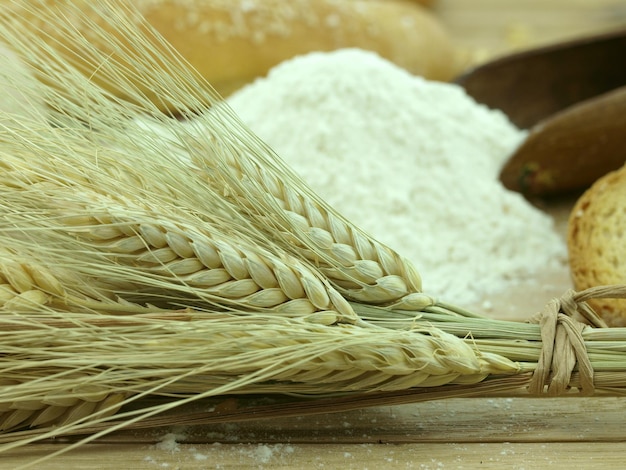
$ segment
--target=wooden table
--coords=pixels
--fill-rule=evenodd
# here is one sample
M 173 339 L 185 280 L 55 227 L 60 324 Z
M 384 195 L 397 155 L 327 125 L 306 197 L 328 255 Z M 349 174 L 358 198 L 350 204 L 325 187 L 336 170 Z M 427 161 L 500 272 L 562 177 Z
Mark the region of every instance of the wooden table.
M 39 469 L 210 469 L 250 468 L 373 469 L 385 468 L 420 469 L 534 469 L 548 467 L 558 469 L 621 468 L 626 451 L 625 402 L 618 398 L 502 398 L 452 399 L 315 416 L 232 424 L 117 433 L 35 467 Z M 439 0 L 435 10 L 460 45 L 471 52 L 473 62 L 517 49 L 534 46 L 574 36 L 626 26 L 626 0 Z M 523 319 L 532 314 L 546 302 L 569 287 L 569 274 L 564 270 L 542 273 L 535 282 L 520 286 L 493 301 L 493 314 L 506 319 Z M 48 442 L 9 452 L 1 456 L 0 469 L 11 469 L 62 448 L 63 442 Z M 545 205 L 545 210 L 555 216 L 562 234 L 571 200 Z
M 391 407 L 383 407 L 338 414 L 206 427 L 162 429 L 148 432 L 126 433 L 110 436 L 95 444 L 89 444 L 49 462 L 33 467 L 39 469 L 98 469 L 102 470 L 141 469 L 238 469 L 251 468 L 292 469 L 475 469 L 572 469 L 594 469 L 621 468 L 626 450 L 626 429 L 624 425 L 624 400 L 617 398 L 527 398 L 475 398 L 471 399 L 452 399 Z M 58 449 L 59 444 L 38 444 L 2 457 L 0 468 L 7 469 Z

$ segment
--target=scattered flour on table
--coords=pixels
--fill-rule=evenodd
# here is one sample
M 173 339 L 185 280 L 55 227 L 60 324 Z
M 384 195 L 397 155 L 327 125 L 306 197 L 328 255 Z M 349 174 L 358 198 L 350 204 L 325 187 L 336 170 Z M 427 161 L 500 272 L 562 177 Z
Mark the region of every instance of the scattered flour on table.
M 519 194 L 506 190 L 498 180 L 499 169 L 526 134 L 514 127 L 502 113 L 477 104 L 458 85 L 428 81 L 412 75 L 372 53 L 353 48 L 327 53 L 311 53 L 282 63 L 261 78 L 232 95 L 228 101 L 240 118 L 282 158 L 322 197 L 353 222 L 413 262 L 422 276 L 424 292 L 459 305 L 480 303 L 518 281 L 531 279 L 538 270 L 563 265 L 566 254 L 564 241 L 555 233 L 552 219 L 531 205 Z
M 155 444 L 155 448 L 161 451 L 174 452 L 180 452 L 179 442 L 185 440 L 187 436 L 183 429 L 179 427 L 179 429 L 167 433 L 162 437 L 160 441 Z

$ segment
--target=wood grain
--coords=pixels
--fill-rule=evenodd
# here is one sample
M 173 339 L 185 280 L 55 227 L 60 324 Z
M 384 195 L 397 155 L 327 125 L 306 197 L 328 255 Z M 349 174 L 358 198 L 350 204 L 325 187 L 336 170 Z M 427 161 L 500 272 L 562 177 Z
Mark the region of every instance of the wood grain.
M 176 452 L 159 451 L 147 446 L 136 452 L 132 446 L 121 444 L 105 446 L 89 445 L 62 459 L 63 464 L 41 464 L 35 468 L 42 470 L 113 470 L 128 469 L 139 470 L 174 469 L 178 470 L 231 469 L 273 469 L 277 470 L 298 469 L 410 469 L 431 470 L 450 469 L 523 470 L 547 468 L 554 470 L 588 469 L 593 470 L 619 469 L 623 464 L 623 456 L 626 451 L 626 443 L 595 443 L 585 447 L 578 443 L 559 442 L 547 444 L 541 443 L 484 443 L 473 445 L 451 443 L 431 444 L 375 444 L 291 445 L 287 444 L 195 445 L 180 445 Z M 54 449 L 54 446 L 45 445 L 35 449 L 32 455 L 38 455 Z M 9 470 L 17 462 L 13 459 L 2 459 Z
M 238 424 L 162 429 L 139 433 L 119 433 L 37 466 L 38 469 L 115 469 L 124 468 L 143 469 L 166 468 L 194 469 L 217 468 L 409 468 L 428 469 L 451 468 L 539 468 L 544 465 L 554 468 L 617 468 L 626 449 L 626 429 L 623 425 L 622 398 L 527 399 L 523 398 L 471 399 L 453 399 L 419 404 L 376 408 L 337 414 Z M 60 449 L 63 443 L 44 443 L 2 455 L 3 468 L 9 468 Z

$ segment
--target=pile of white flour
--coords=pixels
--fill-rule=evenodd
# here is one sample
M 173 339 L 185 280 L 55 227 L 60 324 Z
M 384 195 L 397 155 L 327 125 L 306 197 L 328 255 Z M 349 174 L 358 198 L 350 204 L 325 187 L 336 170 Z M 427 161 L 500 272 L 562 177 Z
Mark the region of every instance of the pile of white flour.
M 346 217 L 378 239 L 414 262 L 422 277 L 425 292 L 457 305 L 476 304 L 505 289 L 512 283 L 531 278 L 537 270 L 563 263 L 566 253 L 564 243 L 554 231 L 552 219 L 532 206 L 518 194 L 506 190 L 498 180 L 498 170 L 525 136 L 503 114 L 477 104 L 457 85 L 427 81 L 412 75 L 369 52 L 347 49 L 329 53 L 314 53 L 288 61 L 274 68 L 266 78 L 260 79 L 231 96 L 228 101 L 243 121 L 267 143 L 325 199 Z

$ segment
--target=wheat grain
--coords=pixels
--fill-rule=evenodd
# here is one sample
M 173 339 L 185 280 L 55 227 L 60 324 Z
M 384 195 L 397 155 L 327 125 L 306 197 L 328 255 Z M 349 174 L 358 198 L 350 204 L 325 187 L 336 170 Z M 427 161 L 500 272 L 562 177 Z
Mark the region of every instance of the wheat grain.
M 58 263 L 58 258 L 51 256 L 48 262 L 42 261 L 46 254 L 45 250 L 38 253 L 36 246 L 16 242 L 13 238 L 4 236 L 0 229 L 0 243 L 4 244 L 0 251 L 0 312 L 12 314 L 18 313 L 47 312 L 48 308 L 84 311 L 91 308 L 94 312 L 109 312 L 121 309 L 127 313 L 134 312 L 138 314 L 153 313 L 156 309 L 152 306 L 148 308 L 115 297 L 108 285 L 94 281 L 88 284 L 74 272 Z
M 5 247 L 0 248 L 0 311 L 32 311 L 49 304 L 53 296 L 63 297 L 66 293 L 60 282 L 47 268 L 19 261 L 15 253 Z

